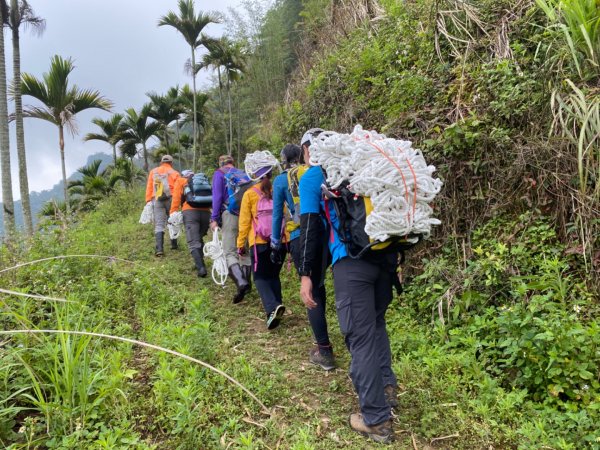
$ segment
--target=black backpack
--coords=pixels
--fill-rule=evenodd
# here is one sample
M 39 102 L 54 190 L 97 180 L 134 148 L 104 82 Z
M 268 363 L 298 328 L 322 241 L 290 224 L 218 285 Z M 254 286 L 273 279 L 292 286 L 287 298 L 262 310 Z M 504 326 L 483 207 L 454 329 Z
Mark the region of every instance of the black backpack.
M 373 255 L 379 252 L 399 252 L 404 260 L 404 251 L 413 248 L 417 243 L 408 242 L 407 237 L 400 237 L 394 236 L 383 242 L 370 239 L 365 231 L 366 219 L 373 209 L 370 198 L 361 196 L 355 193 L 349 188 L 348 183 L 344 182 L 338 189 L 331 190 L 323 186 L 325 204 L 332 203 L 339 222 L 339 228 L 335 229 L 346 248 L 349 256 L 354 259 L 359 259 L 368 255 Z M 417 242 L 421 240 L 421 236 L 411 235 L 410 238 L 417 238 Z M 329 226 L 334 227 L 328 217 Z
M 192 207 L 199 208 L 212 206 L 212 189 L 208 179 L 204 173 L 198 173 L 189 179 L 188 183 L 183 192 L 184 201 Z

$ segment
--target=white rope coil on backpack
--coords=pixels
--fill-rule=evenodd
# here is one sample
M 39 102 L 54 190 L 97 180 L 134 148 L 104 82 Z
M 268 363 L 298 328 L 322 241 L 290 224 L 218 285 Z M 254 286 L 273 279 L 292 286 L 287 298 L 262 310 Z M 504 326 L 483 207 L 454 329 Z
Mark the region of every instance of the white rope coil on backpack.
M 222 286 L 225 284 L 228 274 L 228 268 L 222 244 L 219 234 L 219 230 L 218 228 L 213 231 L 213 236 L 212 240 L 204 245 L 203 250 L 204 256 L 213 260 L 211 275 L 215 283 Z
M 441 180 L 432 177 L 435 167 L 427 164 L 421 151 L 412 147 L 411 142 L 393 139 L 373 131 L 365 131 L 357 124 L 352 134 L 344 134 L 328 131 L 317 136 L 310 147 L 310 164 L 322 166 L 327 171 L 327 181 L 332 188 L 337 188 L 345 181 L 349 181 L 349 188 L 357 194 L 370 197 L 373 205 L 373 212 L 367 216 L 365 231 L 371 239 L 384 241 L 393 236 L 409 236 L 413 234 L 420 234 L 427 239 L 431 232 L 431 226 L 441 224 L 439 220 L 432 217 L 433 210 L 429 204 L 441 190 L 442 184 Z
M 258 180 L 259 176 L 255 178 L 256 173 L 262 168 L 267 167 L 275 167 L 279 165 L 277 158 L 268 150 L 258 151 L 251 153 L 247 153 L 244 163 L 245 171 L 248 175 L 254 181 Z
M 169 233 L 171 240 L 177 239 L 180 235 L 183 227 L 183 215 L 180 211 L 176 211 L 170 215 L 167 221 L 167 226 Z

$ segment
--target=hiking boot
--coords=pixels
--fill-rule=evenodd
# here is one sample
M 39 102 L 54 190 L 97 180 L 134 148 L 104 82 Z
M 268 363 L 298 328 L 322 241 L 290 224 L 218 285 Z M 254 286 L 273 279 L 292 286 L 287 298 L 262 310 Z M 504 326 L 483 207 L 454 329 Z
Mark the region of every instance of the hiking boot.
M 247 280 L 245 279 L 243 271 L 239 264 L 234 264 L 229 267 L 229 275 L 234 282 L 237 288 L 237 292 L 233 298 L 233 303 L 236 304 L 242 301 L 244 297 L 249 290 L 250 286 Z
M 274 310 L 270 313 L 266 322 L 267 327 L 270 331 L 274 329 L 278 326 L 285 311 L 285 307 L 282 305 L 278 305 L 275 310 Z
M 389 384 L 384 387 L 384 393 L 386 402 L 391 408 L 395 409 L 398 407 L 397 392 L 397 386 Z
M 328 371 L 335 369 L 336 365 L 335 360 L 331 346 L 319 346 L 317 343 L 309 352 L 309 361 L 313 364 L 320 366 L 323 370 Z
M 361 413 L 350 414 L 349 421 L 350 427 L 355 431 L 363 435 L 376 442 L 386 444 L 393 442 L 395 439 L 395 435 L 392 426 L 392 420 L 390 419 L 377 425 L 369 426 L 365 424 L 364 419 Z
M 252 284 L 251 267 L 250 265 L 244 265 L 242 266 L 241 266 L 244 277 L 248 285 L 246 292 L 246 293 L 250 292 L 252 288 Z
M 164 249 L 163 245 L 164 237 L 164 232 L 156 232 L 155 235 L 156 244 L 155 247 L 155 256 L 164 256 Z
M 178 243 L 177 239 L 172 239 L 170 240 L 171 244 L 171 250 L 179 250 Z
M 191 251 L 191 254 L 194 260 L 195 266 L 197 273 L 198 277 L 203 278 L 207 276 L 207 271 L 204 262 L 202 250 L 197 248 Z

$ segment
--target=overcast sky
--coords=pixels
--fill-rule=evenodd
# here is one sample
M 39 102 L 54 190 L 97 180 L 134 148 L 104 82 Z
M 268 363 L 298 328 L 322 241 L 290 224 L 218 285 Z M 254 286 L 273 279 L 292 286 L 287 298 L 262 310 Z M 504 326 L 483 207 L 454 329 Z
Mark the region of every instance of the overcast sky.
M 73 58 L 76 67 L 69 80 L 82 88 L 95 88 L 115 104 L 113 112 L 120 112 L 129 107 L 140 108 L 147 100 L 145 93 L 149 91 L 164 93 L 170 87 L 192 82 L 183 69 L 184 63 L 190 56 L 190 49 L 183 39 L 172 27 L 157 27 L 158 19 L 170 10 L 177 10 L 177 0 L 28 0 L 37 15 L 46 19 L 46 31 L 40 38 L 26 31 L 21 34 L 21 70 L 39 77 L 48 70 L 51 57 L 56 54 Z M 50 188 L 61 179 L 61 175 L 57 128 L 52 124 L 35 119 L 25 119 L 26 146 L 30 191 L 37 191 Z M 77 115 L 79 134 L 73 138 L 66 133 L 65 147 L 67 174 L 71 174 L 85 163 L 89 155 L 99 152 L 112 153 L 111 147 L 99 141 L 82 142 L 85 133 L 99 130 L 89 122 L 95 117 L 107 118 L 111 114 L 98 110 L 88 110 Z M 228 8 L 238 4 L 238 0 L 196 0 L 197 7 L 205 11 L 220 11 L 225 13 Z M 15 129 L 11 126 L 11 159 L 13 188 L 15 199 L 19 199 Z M 5 31 L 7 71 L 9 82 L 12 78 L 12 56 L 10 35 Z M 223 33 L 223 26 L 210 24 L 206 29 L 207 34 L 218 35 Z M 208 75 L 200 75 L 200 85 L 207 85 Z M 23 105 L 35 103 L 31 97 L 23 97 Z M 9 101 L 9 111 L 14 108 Z

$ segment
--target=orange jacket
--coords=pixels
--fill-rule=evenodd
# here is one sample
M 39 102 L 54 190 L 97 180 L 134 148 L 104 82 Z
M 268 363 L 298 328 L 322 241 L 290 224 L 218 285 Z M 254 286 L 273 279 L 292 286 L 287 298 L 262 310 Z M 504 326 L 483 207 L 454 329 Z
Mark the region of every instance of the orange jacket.
M 179 210 L 181 206 L 182 211 L 191 210 L 209 211 L 212 209 L 209 207 L 204 207 L 198 208 L 190 206 L 183 198 L 183 193 L 185 188 L 188 184 L 190 178 L 180 177 L 176 180 L 174 187 L 170 212 L 170 215 Z
M 259 184 L 250 188 L 244 193 L 240 208 L 239 221 L 239 230 L 237 240 L 237 247 L 240 248 L 245 246 L 246 241 L 247 239 L 250 247 L 256 244 L 264 244 L 268 242 L 258 236 L 255 237 L 254 226 L 254 219 L 257 215 L 258 204 L 260 197 L 258 193 L 253 189 L 259 189 Z M 285 230 L 285 236 L 282 235 L 282 242 L 289 242 L 289 233 Z
M 180 176 L 179 172 L 172 168 L 172 165 L 169 163 L 162 163 L 161 165 L 151 170 L 149 174 L 147 182 L 146 197 L 146 203 L 152 200 L 154 196 L 153 188 L 154 182 L 154 173 L 156 172 L 162 174 L 169 173 L 168 178 L 168 184 L 172 194 L 174 190 L 175 182 Z

